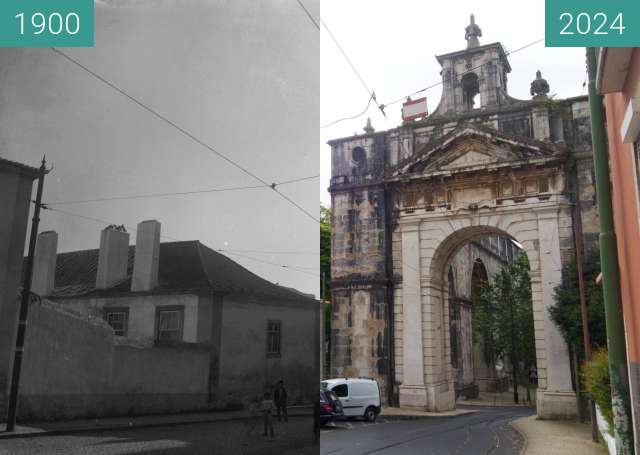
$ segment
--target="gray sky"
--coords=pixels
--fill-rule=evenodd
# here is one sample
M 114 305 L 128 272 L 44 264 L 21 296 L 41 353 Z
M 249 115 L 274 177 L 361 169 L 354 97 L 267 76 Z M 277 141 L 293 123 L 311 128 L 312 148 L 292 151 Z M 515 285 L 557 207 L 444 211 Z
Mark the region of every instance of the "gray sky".
M 440 67 L 434 56 L 466 48 L 464 31 L 471 13 L 475 14 L 476 22 L 482 29 L 481 45 L 500 41 L 507 51 L 514 50 L 544 37 L 544 0 L 523 3 L 503 0 L 440 2 L 417 0 L 322 0 L 322 18 L 342 46 L 369 87 L 375 91 L 379 103 L 386 103 L 440 81 Z M 513 71 L 508 75 L 508 92 L 516 98 L 530 99 L 529 86 L 539 68 L 550 85 L 550 93 L 562 98 L 586 94 L 582 87 L 585 77 L 584 48 L 545 48 L 543 42 L 508 56 Z M 368 97 L 364 89 L 325 30 L 321 29 L 321 125 L 359 113 L 365 108 Z M 330 197 L 326 190 L 330 177 L 330 148 L 325 141 L 362 132 L 367 115 L 355 120 L 347 121 L 322 130 L 320 137 L 321 169 L 320 192 L 321 201 L 326 205 L 330 205 Z M 372 104 L 369 112 L 375 129 L 384 130 L 400 125 L 400 103 L 387 108 L 388 123 Z M 429 111 L 434 110 L 440 99 L 441 87 L 426 91 Z
M 96 2 L 95 49 L 63 49 L 74 58 L 166 116 L 267 181 L 276 182 L 318 175 L 319 73 L 319 34 L 295 0 L 162 0 L 100 0 Z M 45 202 L 252 185 L 257 182 L 48 49 L 0 49 L 0 156 L 37 166 L 43 153 L 55 167 L 45 183 Z M 260 260 L 304 268 L 310 273 L 297 272 L 230 255 L 228 256 L 269 280 L 318 295 L 318 225 L 267 188 L 225 193 L 216 193 L 137 200 L 61 205 L 62 210 L 129 226 L 134 243 L 136 222 L 157 218 L 162 224 L 162 234 L 181 240 L 197 239 L 212 248 L 290 252 L 286 254 L 245 253 Z M 55 229 L 59 234 L 59 252 L 98 247 L 101 223 L 46 210 L 42 215 L 41 230 Z M 317 217 L 318 179 L 282 186 L 281 190 Z M 312 14 L 318 16 L 318 0 L 305 0 Z

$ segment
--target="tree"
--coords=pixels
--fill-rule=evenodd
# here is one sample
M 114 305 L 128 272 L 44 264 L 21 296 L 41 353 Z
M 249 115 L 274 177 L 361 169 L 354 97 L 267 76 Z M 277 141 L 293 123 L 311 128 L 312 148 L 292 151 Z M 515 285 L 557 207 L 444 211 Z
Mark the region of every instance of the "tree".
M 330 285 L 331 251 L 331 210 L 321 205 L 320 206 L 320 258 L 321 286 L 320 295 L 322 300 L 331 300 Z M 325 363 L 328 368 L 330 359 L 329 357 L 331 338 L 331 305 L 324 305 L 324 339 L 327 340 L 326 347 L 326 353 Z
M 320 290 L 321 299 L 330 300 L 330 290 L 329 286 L 330 278 L 331 252 L 331 214 L 330 209 L 320 205 L 320 261 L 321 283 L 321 292 Z
M 549 308 L 550 316 L 561 332 L 570 349 L 576 353 L 579 360 L 584 359 L 585 355 L 584 348 L 577 268 L 574 257 L 563 268 L 561 284 L 555 288 L 555 304 Z M 603 297 L 602 289 L 596 283 L 597 276 L 600 272 L 600 257 L 598 249 L 592 249 L 586 253 L 583 268 L 583 272 L 585 291 L 585 298 L 587 305 L 587 314 L 590 338 L 590 343 L 593 349 L 606 348 L 606 328 Z
M 507 266 L 493 276 L 482 288 L 478 304 L 473 307 L 473 324 L 475 336 L 483 340 L 485 347 L 485 360 L 489 363 L 493 363 L 498 359 L 504 359 L 509 358 L 512 364 L 512 371 L 514 375 L 514 385 L 519 382 L 518 377 L 527 376 L 530 369 L 536 365 L 535 341 L 533 318 L 532 296 L 529 261 L 526 254 L 522 252 Z M 514 387 L 514 401 L 517 401 L 517 387 Z M 530 400 L 528 381 L 526 381 L 528 399 Z

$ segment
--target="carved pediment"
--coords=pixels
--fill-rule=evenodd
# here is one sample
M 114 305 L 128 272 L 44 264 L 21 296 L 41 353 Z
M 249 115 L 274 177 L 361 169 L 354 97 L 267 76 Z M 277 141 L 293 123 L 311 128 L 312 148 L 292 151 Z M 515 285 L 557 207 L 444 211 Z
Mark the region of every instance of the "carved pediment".
M 563 156 L 564 151 L 553 144 L 525 138 L 512 137 L 487 127 L 475 125 L 460 125 L 451 132 L 437 140 L 427 144 L 415 154 L 397 165 L 393 170 L 390 177 L 399 177 L 405 175 L 427 175 L 450 174 L 469 171 L 532 164 L 537 165 L 552 161 L 556 161 Z

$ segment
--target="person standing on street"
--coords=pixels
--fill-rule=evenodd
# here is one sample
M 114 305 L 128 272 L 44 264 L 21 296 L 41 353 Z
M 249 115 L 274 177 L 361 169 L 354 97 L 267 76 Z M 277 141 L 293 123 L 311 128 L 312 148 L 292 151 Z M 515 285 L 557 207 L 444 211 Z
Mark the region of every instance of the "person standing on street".
M 272 439 L 274 435 L 272 416 L 274 405 L 273 401 L 269 392 L 265 392 L 261 407 L 264 417 L 264 436 L 268 436 L 269 433 Z
M 277 415 L 278 421 L 281 421 L 281 416 L 283 417 L 285 422 L 288 420 L 287 411 L 287 393 L 282 380 L 279 380 L 277 384 L 274 394 L 275 403 L 277 411 Z

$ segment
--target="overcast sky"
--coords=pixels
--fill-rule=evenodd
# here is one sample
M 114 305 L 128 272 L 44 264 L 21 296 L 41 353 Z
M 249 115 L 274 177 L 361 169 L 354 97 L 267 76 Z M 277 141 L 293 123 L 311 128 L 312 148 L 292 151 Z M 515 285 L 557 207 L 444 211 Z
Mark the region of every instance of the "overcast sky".
M 464 31 L 472 12 L 482 30 L 481 45 L 500 41 L 507 51 L 514 50 L 544 37 L 544 0 L 523 3 L 503 0 L 440 2 L 417 0 L 322 0 L 322 18 L 345 51 L 369 87 L 374 90 L 380 103 L 386 103 L 440 81 L 440 67 L 435 58 L 437 55 L 465 49 Z M 562 98 L 586 94 L 582 86 L 585 78 L 584 48 L 545 48 L 543 42 L 508 56 L 513 71 L 508 75 L 508 87 L 510 95 L 521 99 L 530 99 L 530 84 L 539 68 L 550 85 L 550 93 Z M 321 30 L 321 125 L 359 113 L 366 107 L 368 95 L 325 30 Z M 330 205 L 330 197 L 326 190 L 330 177 L 330 147 L 325 143 L 331 139 L 362 133 L 367 115 L 358 119 L 344 122 L 322 130 L 320 137 L 321 169 L 320 192 L 321 201 L 326 205 Z M 399 125 L 401 103 L 386 108 L 388 122 L 372 104 L 369 113 L 375 130 L 389 129 Z M 440 100 L 441 90 L 439 86 L 426 91 L 429 111 L 434 110 Z
M 319 33 L 295 0 L 100 0 L 96 2 L 94 48 L 63 50 L 74 58 L 172 120 L 270 183 L 318 175 L 319 109 Z M 44 202 L 50 202 L 153 193 L 178 192 L 257 184 L 255 180 L 233 167 L 49 49 L 0 49 L 0 156 L 36 166 L 44 153 L 55 168 L 46 179 Z M 303 268 L 307 273 L 289 270 L 232 255 L 228 256 L 269 280 L 318 295 L 318 225 L 268 188 L 148 199 L 58 205 L 53 208 L 128 226 L 133 244 L 137 222 L 152 218 L 162 222 L 163 241 L 196 239 L 215 249 L 272 251 L 277 253 L 245 253 L 259 260 Z M 59 252 L 98 247 L 102 223 L 51 211 L 43 211 L 40 231 L 51 229 L 59 232 Z M 282 186 L 281 191 L 318 216 L 318 179 Z M 318 0 L 304 0 L 313 15 L 318 16 Z

